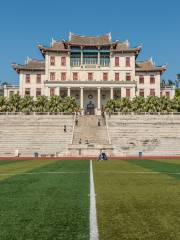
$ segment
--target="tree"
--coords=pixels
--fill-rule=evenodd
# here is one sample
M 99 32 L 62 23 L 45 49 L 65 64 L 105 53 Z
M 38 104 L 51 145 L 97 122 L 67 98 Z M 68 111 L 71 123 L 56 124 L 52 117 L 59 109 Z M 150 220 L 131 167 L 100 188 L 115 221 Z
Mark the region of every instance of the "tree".
M 22 98 L 21 97 L 20 104 L 20 111 L 26 113 L 34 112 L 35 108 L 35 103 L 33 99 L 34 98 L 30 96 L 26 96 Z
M 20 107 L 21 97 L 20 98 L 19 94 L 15 94 L 11 96 L 10 96 L 8 100 L 7 101 L 8 112 L 18 112 L 20 111 Z
M 48 97 L 44 96 L 38 96 L 35 102 L 35 111 L 38 112 L 48 112 Z
M 175 97 L 179 97 L 180 95 L 180 88 L 176 88 L 178 89 L 175 89 Z
M 7 110 L 7 98 L 2 96 L 0 96 L 0 112 L 6 112 Z
M 60 96 L 53 96 L 49 99 L 48 104 L 48 111 L 54 113 L 63 112 L 63 104 Z
M 79 107 L 77 104 L 76 99 L 73 97 L 65 97 L 63 101 L 63 112 L 68 113 L 76 112 Z
M 106 111 L 110 113 L 116 112 L 116 101 L 118 100 L 110 99 L 109 99 L 106 104 L 105 108 L 105 112 Z

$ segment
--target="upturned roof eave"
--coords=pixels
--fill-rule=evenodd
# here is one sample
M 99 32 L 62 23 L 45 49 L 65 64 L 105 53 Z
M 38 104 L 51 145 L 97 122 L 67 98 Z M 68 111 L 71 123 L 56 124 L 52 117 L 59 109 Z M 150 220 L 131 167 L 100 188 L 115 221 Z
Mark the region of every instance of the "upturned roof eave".
M 45 67 L 30 67 L 23 65 L 16 64 L 12 64 L 12 68 L 18 73 L 20 73 L 21 70 L 36 71 L 44 71 L 45 73 Z
M 167 69 L 166 67 L 157 67 L 153 69 L 151 68 L 147 69 L 149 68 L 145 69 L 139 68 L 135 68 L 135 72 L 160 72 L 161 74 L 165 72 Z

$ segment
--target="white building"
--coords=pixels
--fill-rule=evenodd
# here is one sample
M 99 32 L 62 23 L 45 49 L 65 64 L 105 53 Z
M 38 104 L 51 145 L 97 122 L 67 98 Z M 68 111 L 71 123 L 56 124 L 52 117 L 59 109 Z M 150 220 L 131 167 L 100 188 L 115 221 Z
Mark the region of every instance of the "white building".
M 139 95 L 145 97 L 151 95 L 156 96 L 160 96 L 161 92 L 160 85 L 160 75 L 166 70 L 166 66 L 155 66 L 152 60 L 138 62 L 137 58 L 141 50 L 141 46 L 131 47 L 128 42 L 112 41 L 111 34 L 107 34 L 103 36 L 93 37 L 80 36 L 70 33 L 68 40 L 57 41 L 53 40 L 50 47 L 39 45 L 38 47 L 44 57 L 44 61 L 35 60 L 28 58 L 25 65 L 13 64 L 13 67 L 19 75 L 19 92 L 21 96 L 28 95 L 35 97 L 42 95 L 50 96 L 59 95 L 62 97 L 68 96 L 72 96 L 76 98 L 80 105 L 82 113 L 99 114 L 106 103 L 108 99 L 127 97 L 132 98 Z

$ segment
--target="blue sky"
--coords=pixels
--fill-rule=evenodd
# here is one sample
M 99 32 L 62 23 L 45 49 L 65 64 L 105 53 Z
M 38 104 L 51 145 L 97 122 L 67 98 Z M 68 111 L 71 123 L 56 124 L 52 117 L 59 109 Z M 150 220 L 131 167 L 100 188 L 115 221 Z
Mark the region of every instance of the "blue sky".
M 180 1 L 176 0 L 167 1 L 155 0 L 131 0 L 127 1 L 123 0 L 70 0 L 68 1 L 54 0 L 49 1 L 45 0 L 18 0 L 14 1 L 10 0 L 2 0 L 0 7 L 0 81 L 6 81 L 18 84 L 18 77 L 11 67 L 11 63 L 15 62 L 23 64 L 27 56 L 34 58 L 43 59 L 36 45 L 40 43 L 48 45 L 52 38 L 59 39 L 68 39 L 69 30 L 77 34 L 88 35 L 98 35 L 111 32 L 113 40 L 124 40 L 128 39 L 132 46 L 137 46 L 140 42 L 143 46 L 143 49 L 138 59 L 140 60 L 152 58 L 157 65 L 168 64 L 168 71 L 161 77 L 166 79 L 170 78 L 174 80 L 178 72 L 180 72 L 180 12 Z

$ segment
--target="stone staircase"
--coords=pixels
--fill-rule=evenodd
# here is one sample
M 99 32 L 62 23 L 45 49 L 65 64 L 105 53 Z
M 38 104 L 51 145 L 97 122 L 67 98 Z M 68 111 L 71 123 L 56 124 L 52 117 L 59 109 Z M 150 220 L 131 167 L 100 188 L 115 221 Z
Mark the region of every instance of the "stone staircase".
M 84 116 L 78 116 L 78 125 L 75 125 L 73 139 L 72 143 L 69 147 L 69 153 L 74 156 L 98 156 L 98 155 L 102 149 L 105 150 L 108 155 L 110 155 L 112 150 L 112 146 L 109 143 L 108 135 L 106 126 L 104 118 L 100 116 L 90 115 L 86 115 Z M 100 126 L 98 126 L 98 119 L 100 122 Z
M 74 115 L 0 115 L 0 156 L 14 156 L 15 151 L 17 148 L 21 156 L 33 156 L 36 151 L 39 155 L 54 156 L 66 156 L 68 153 L 68 146 L 72 141 L 74 119 Z M 68 131 L 64 132 L 64 125 L 66 125 L 67 130 Z
M 175 116 L 171 115 L 136 115 L 112 115 L 111 117 L 107 117 L 108 128 L 112 144 L 114 148 L 113 155 L 118 156 L 126 156 L 137 155 L 142 151 L 144 156 L 166 156 L 170 155 L 179 156 L 180 154 L 180 115 Z
M 104 145 L 108 144 L 108 138 L 105 123 L 104 119 L 100 116 L 88 115 L 90 116 L 87 115 L 83 116 L 78 117 L 78 124 L 74 129 L 73 144 L 79 144 L 79 140 L 81 139 L 81 144 L 87 144 L 87 140 L 88 142 L 88 144 L 99 145 Z M 100 126 L 98 126 L 98 118 L 100 121 Z

